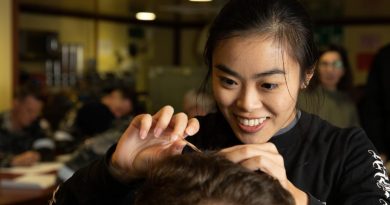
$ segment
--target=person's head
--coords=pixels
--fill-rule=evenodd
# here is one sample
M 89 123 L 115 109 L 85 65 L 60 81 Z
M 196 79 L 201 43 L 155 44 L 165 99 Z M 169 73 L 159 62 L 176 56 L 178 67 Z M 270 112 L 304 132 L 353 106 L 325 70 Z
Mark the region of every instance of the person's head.
M 13 126 L 23 128 L 30 126 L 35 120 L 37 120 L 41 113 L 43 107 L 44 101 L 44 97 L 39 90 L 27 87 L 21 87 L 14 93 L 12 113 L 13 117 L 13 123 L 17 123 Z
M 214 21 L 211 27 L 205 50 L 205 59 L 209 68 L 204 85 L 211 76 L 213 93 L 219 109 L 227 120 L 237 137 L 244 143 L 259 143 L 267 141 L 278 131 L 289 124 L 295 116 L 298 92 L 307 85 L 312 75 L 317 55 L 313 39 L 310 19 L 301 4 L 293 0 L 231 0 L 224 7 Z
M 207 93 L 203 92 L 197 92 L 196 90 L 192 89 L 185 93 L 183 100 L 183 112 L 187 114 L 189 118 L 191 118 L 197 116 L 203 116 L 213 111 L 215 103 L 213 99 L 212 100 L 212 96 Z
M 102 93 L 101 102 L 107 106 L 117 119 L 118 118 L 125 116 L 129 114 L 133 111 L 134 107 L 134 103 L 136 102 L 135 96 L 132 91 L 124 87 L 118 86 L 111 86 L 104 88 Z
M 291 205 L 295 203 L 291 195 L 287 190 L 283 189 L 279 181 L 264 173 L 259 173 L 251 171 L 220 156 L 212 154 L 193 153 L 168 157 L 153 167 L 149 172 L 144 185 L 136 197 L 136 205 L 184 205 L 182 204 L 192 205 Z
M 388 82 L 385 82 L 389 76 L 386 75 L 385 69 L 389 69 L 390 67 L 390 60 L 389 62 L 390 56 L 390 43 L 388 43 L 380 48 L 374 56 L 372 63 L 370 67 L 370 71 L 368 81 L 370 84 L 372 83 L 380 85 L 384 88 L 387 83 Z M 375 79 L 376 81 L 376 78 L 371 78 L 372 75 L 377 75 L 374 73 L 379 73 L 379 75 L 383 75 L 383 73 L 385 73 L 383 77 L 379 81 L 375 82 L 370 82 Z
M 320 52 L 319 59 L 317 65 L 316 73 L 312 81 L 310 88 L 314 88 L 320 85 L 324 88 L 328 90 L 334 90 L 349 91 L 352 87 L 352 74 L 346 50 L 343 47 L 335 45 L 330 45 Z

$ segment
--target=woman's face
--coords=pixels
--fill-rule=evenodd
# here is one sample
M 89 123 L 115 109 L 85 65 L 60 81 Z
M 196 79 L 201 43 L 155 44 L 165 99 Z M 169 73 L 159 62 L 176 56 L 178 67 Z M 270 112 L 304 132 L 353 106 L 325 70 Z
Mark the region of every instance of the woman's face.
M 15 99 L 14 104 L 15 111 L 17 123 L 23 128 L 30 126 L 34 121 L 38 119 L 38 118 L 41 113 L 43 107 L 43 103 L 40 100 L 30 95 L 22 99 Z
M 328 51 L 330 52 L 326 52 L 320 57 L 318 65 L 318 70 L 319 78 L 321 85 L 325 88 L 329 90 L 335 90 L 337 89 L 337 85 L 344 74 L 344 69 L 341 57 L 338 52 L 332 51 Z
M 235 37 L 224 40 L 220 42 L 213 53 L 212 72 L 212 83 L 215 99 L 221 111 L 233 130 L 236 136 L 244 143 L 262 143 L 266 142 L 277 132 L 288 125 L 294 119 L 296 112 L 295 106 L 300 85 L 299 70 L 299 64 L 293 59 L 277 44 L 273 42 L 273 39 L 268 39 L 261 36 L 252 35 L 254 36 Z

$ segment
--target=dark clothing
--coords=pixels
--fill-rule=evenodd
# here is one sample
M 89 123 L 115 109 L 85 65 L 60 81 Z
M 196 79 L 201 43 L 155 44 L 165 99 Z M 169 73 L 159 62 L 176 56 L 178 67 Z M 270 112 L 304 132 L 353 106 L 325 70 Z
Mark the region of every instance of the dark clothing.
M 40 120 L 36 120 L 29 126 L 21 130 L 17 131 L 12 130 L 11 116 L 11 112 L 5 112 L 0 114 L 0 167 L 5 167 L 10 166 L 11 161 L 14 156 L 30 150 L 38 151 L 41 156 L 41 160 L 45 161 L 49 161 L 54 159 L 54 151 L 55 147 L 54 143 L 52 139 L 48 138 L 44 128 L 41 127 Z
M 84 105 L 78 110 L 77 115 L 75 121 L 75 126 L 82 136 L 83 135 L 91 136 L 98 133 L 105 131 L 111 127 L 111 125 L 115 118 L 114 114 L 110 110 L 107 106 L 100 102 L 92 102 Z
M 361 119 L 363 127 L 374 144 L 378 149 L 381 154 L 386 154 L 389 159 L 390 157 L 390 118 L 389 120 L 390 112 L 390 85 L 389 81 L 390 75 L 390 45 L 387 45 L 379 51 L 377 55 L 374 58 L 368 78 L 366 86 L 366 92 L 362 105 L 362 117 Z
M 86 166 L 90 163 L 104 156 L 108 149 L 117 141 L 128 126 L 130 121 L 130 117 L 122 119 L 117 119 L 113 124 L 111 128 L 88 139 L 81 145 L 77 149 L 72 155 L 72 156 L 58 172 L 58 176 L 61 181 L 65 181 L 66 180 L 73 175 L 73 173 L 81 168 Z
M 69 139 L 63 140 L 58 138 L 57 133 L 55 133 L 54 137 L 56 140 L 57 151 L 61 153 L 70 153 L 75 151 L 87 139 L 102 133 L 106 131 L 113 126 L 114 121 L 115 123 L 115 118 L 114 114 L 110 111 L 109 107 L 100 102 L 90 102 L 85 104 L 80 108 L 77 111 L 74 121 L 70 127 L 64 127 L 61 131 L 66 133 L 69 135 Z
M 299 99 L 299 108 L 309 113 L 317 115 L 321 118 L 325 120 L 338 127 L 344 128 L 356 126 L 360 126 L 359 123 L 359 118 L 358 114 L 357 109 L 354 103 L 348 96 L 345 92 L 337 90 L 333 91 L 327 90 L 321 86 L 319 86 L 311 91 L 306 92 L 302 92 Z M 314 102 L 318 101 L 318 103 Z
M 318 205 L 322 204 L 333 205 L 352 204 L 356 205 L 389 204 L 390 189 L 386 171 L 381 160 L 375 153 L 374 147 L 360 128 L 352 128 L 342 129 L 335 127 L 314 115 L 302 112 L 301 117 L 293 128 L 286 132 L 271 138 L 270 142 L 274 143 L 283 157 L 288 178 L 296 186 L 309 194 L 309 205 Z M 125 185 L 115 181 L 108 172 L 108 162 L 115 147 L 112 147 L 106 156 L 105 160 L 98 161 L 88 167 L 78 171 L 75 175 L 62 185 L 56 195 L 57 204 L 101 204 L 105 203 L 116 204 L 124 203 L 130 205 L 134 192 L 141 182 Z M 220 113 L 215 113 L 200 118 L 200 131 L 194 136 L 187 139 L 200 148 L 206 150 L 214 150 L 242 144 L 235 136 L 229 125 Z

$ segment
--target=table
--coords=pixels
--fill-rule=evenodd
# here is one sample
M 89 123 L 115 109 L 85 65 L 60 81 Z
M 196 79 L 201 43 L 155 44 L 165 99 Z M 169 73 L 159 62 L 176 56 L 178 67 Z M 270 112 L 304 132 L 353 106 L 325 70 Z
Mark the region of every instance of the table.
M 48 201 L 51 197 L 52 193 L 55 189 L 55 186 L 42 190 L 14 189 L 8 189 L 0 188 L 0 205 L 39 205 L 48 204 Z
M 0 205 L 47 205 L 49 200 L 52 196 L 53 191 L 56 189 L 57 185 L 54 185 L 44 189 L 34 189 L 12 188 L 0 187 Z M 20 173 L 18 173 L 20 168 L 15 168 L 12 172 L 0 170 L 0 180 L 11 179 L 23 175 Z M 32 167 L 26 168 L 26 172 L 37 172 L 41 170 L 41 168 L 37 166 L 38 167 Z M 44 173 L 56 173 L 58 166 L 56 165 L 48 168 L 52 169 L 50 171 L 44 170 Z

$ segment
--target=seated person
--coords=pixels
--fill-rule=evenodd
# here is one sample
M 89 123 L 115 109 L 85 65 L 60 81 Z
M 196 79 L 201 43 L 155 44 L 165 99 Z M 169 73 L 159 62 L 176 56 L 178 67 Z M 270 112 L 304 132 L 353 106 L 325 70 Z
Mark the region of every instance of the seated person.
M 126 129 L 128 125 L 128 121 L 123 120 L 122 123 L 117 122 L 113 127 L 86 140 L 72 153 L 70 159 L 66 161 L 64 167 L 60 168 L 57 174 L 60 181 L 65 181 L 72 176 L 74 172 L 83 167 L 87 165 L 91 162 L 105 155 L 106 151 L 112 146 L 112 144 L 116 143 L 122 134 Z
M 135 205 L 236 205 L 291 205 L 295 203 L 290 193 L 282 187 L 279 181 L 262 172 L 253 172 L 218 155 L 198 153 L 188 153 L 169 157 L 161 161 L 149 171 L 146 182 L 143 186 L 137 193 L 135 197 Z
M 88 138 L 93 137 L 106 131 L 120 123 L 123 117 L 128 123 L 126 116 L 130 115 L 133 109 L 133 97 L 132 92 L 125 88 L 118 86 L 111 86 L 103 89 L 99 100 L 95 100 L 85 103 L 75 112 L 74 119 L 66 119 L 59 131 L 54 134 L 60 153 L 71 153 Z
M 338 127 L 344 128 L 356 126 L 359 126 L 359 119 L 357 109 L 355 104 L 352 100 L 350 95 L 353 85 L 352 73 L 346 50 L 342 47 L 335 45 L 330 45 L 322 51 L 321 51 L 315 72 L 316 72 L 310 84 L 305 83 L 302 88 L 308 88 L 300 96 L 299 103 L 299 107 L 305 111 L 318 115 L 323 119 Z
M 126 92 L 126 100 L 130 106 L 131 110 L 129 110 L 125 116 L 119 115 L 117 116 L 123 116 L 119 119 L 116 119 L 115 122 L 110 124 L 109 128 L 102 132 L 96 133 L 89 138 L 84 141 L 77 148 L 72 154 L 71 157 L 65 164 L 58 172 L 58 177 L 60 181 L 65 181 L 72 176 L 74 172 L 100 157 L 104 156 L 106 152 L 112 144 L 116 143 L 122 134 L 126 129 L 130 120 L 131 120 L 133 114 L 136 114 L 141 111 L 138 108 L 138 101 L 134 93 L 130 92 Z M 99 127 L 108 126 L 106 125 L 102 125 Z
M 55 156 L 53 155 L 55 146 L 54 141 L 47 137 L 48 129 L 47 123 L 40 119 L 41 111 L 44 103 L 43 96 L 37 89 L 22 87 L 15 93 L 11 110 L 0 113 L 0 167 L 15 166 L 28 166 L 42 160 L 50 160 Z

